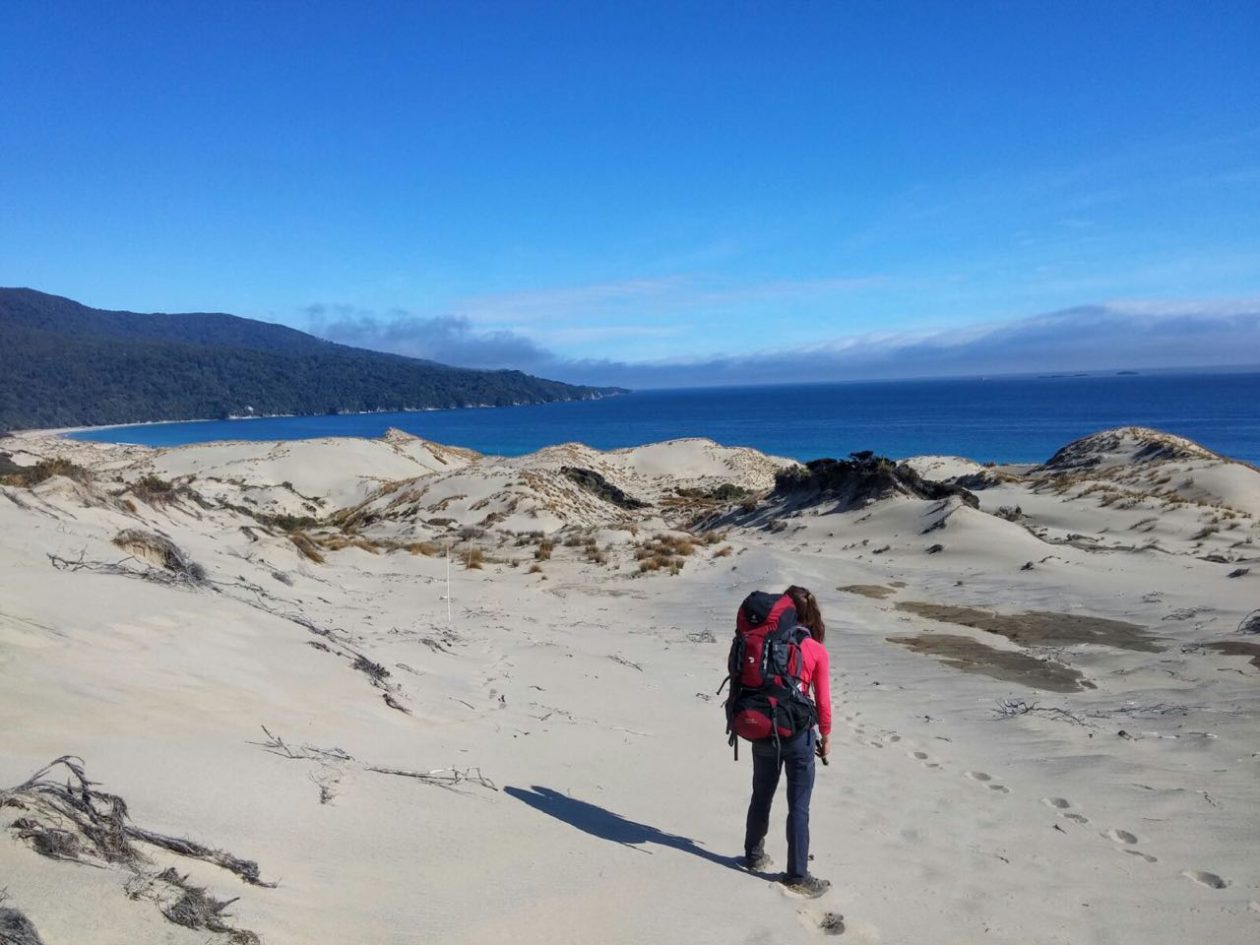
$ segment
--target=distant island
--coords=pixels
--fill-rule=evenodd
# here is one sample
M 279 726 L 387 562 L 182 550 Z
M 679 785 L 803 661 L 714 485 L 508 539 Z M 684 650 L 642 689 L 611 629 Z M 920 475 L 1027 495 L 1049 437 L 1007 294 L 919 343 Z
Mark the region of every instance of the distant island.
M 75 301 L 25 288 L 0 288 L 0 430 L 99 425 L 257 415 L 298 415 L 516 405 L 593 399 L 624 393 L 624 389 L 569 385 L 511 370 L 472 370 L 336 344 L 287 327 L 220 313 L 148 314 L 94 309 Z

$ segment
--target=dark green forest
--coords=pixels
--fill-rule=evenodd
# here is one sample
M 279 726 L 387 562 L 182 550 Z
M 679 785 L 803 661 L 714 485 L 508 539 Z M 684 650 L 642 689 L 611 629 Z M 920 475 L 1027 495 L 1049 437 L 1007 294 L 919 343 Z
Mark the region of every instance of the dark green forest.
M 312 415 L 324 413 L 521 404 L 592 398 L 622 392 L 618 389 L 574 386 L 510 370 L 470 370 L 334 344 L 289 328 L 224 314 L 141 314 L 93 309 L 70 300 L 26 289 L 0 289 L 0 430 L 215 418 L 248 413 Z

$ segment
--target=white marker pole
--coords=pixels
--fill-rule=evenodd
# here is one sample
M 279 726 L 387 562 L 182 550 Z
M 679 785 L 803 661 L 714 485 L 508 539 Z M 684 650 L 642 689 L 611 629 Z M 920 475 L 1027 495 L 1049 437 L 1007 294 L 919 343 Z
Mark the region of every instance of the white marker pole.
M 446 547 L 446 598 L 448 606 L 448 629 L 452 622 L 451 601 L 450 570 L 450 544 L 448 540 Z

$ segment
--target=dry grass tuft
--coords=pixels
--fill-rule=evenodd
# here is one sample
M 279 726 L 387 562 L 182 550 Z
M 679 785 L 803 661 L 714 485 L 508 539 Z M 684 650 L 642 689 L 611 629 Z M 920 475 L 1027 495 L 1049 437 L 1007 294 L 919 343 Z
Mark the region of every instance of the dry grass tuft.
M 196 585 L 204 583 L 206 579 L 205 569 L 199 564 L 191 560 L 181 549 L 168 539 L 155 533 L 137 529 L 127 529 L 118 533 L 113 540 L 113 544 L 134 556 L 181 577 L 188 583 Z
M 638 545 L 635 550 L 635 556 L 639 563 L 639 573 L 648 573 L 665 570 L 672 575 L 678 574 L 685 564 L 685 559 L 695 553 L 697 540 L 694 536 L 663 533 L 659 533 L 649 540 Z M 701 542 L 705 544 L 711 543 L 707 536 Z M 720 536 L 713 540 L 722 540 Z
M 140 501 L 155 507 L 161 507 L 175 502 L 181 493 L 176 485 L 153 474 L 149 474 L 131 483 L 130 490 L 133 496 Z
M 402 546 L 403 549 L 414 555 L 422 555 L 428 557 L 439 556 L 442 552 L 442 547 L 436 543 L 425 541 L 408 543 Z
M 92 477 L 88 470 L 64 458 L 45 459 L 31 466 L 23 467 L 10 463 L 5 465 L 10 471 L 4 474 L 0 481 L 5 484 L 30 488 L 55 476 L 63 476 L 81 483 L 88 483 Z
M 316 563 L 324 563 L 325 559 L 318 546 L 305 532 L 299 531 L 289 532 L 289 538 L 303 556 Z
M 379 554 L 385 546 L 374 540 L 360 535 L 350 534 L 333 534 L 313 539 L 319 546 L 329 551 L 338 551 L 350 547 L 357 548 L 373 554 Z

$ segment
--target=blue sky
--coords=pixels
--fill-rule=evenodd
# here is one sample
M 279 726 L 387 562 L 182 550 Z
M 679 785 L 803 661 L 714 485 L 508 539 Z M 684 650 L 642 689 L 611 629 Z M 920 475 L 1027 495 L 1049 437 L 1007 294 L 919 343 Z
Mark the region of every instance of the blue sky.
M 293 325 L 344 341 L 477 366 L 516 366 L 561 377 L 664 384 L 765 351 L 783 365 L 810 360 L 819 377 L 986 370 L 1002 351 L 972 358 L 975 338 L 1007 339 L 1032 370 L 1087 362 L 1102 310 L 1115 367 L 1260 361 L 1260 193 L 1260 4 L 1252 2 L 725 2 L 73 3 L 7 0 L 0 16 L 0 285 L 26 285 L 103 307 L 147 311 L 224 311 Z M 1069 351 L 1043 344 L 1039 318 L 1068 309 L 1081 343 Z M 1140 318 L 1149 343 L 1126 351 L 1114 318 Z M 955 353 L 927 364 L 889 354 L 924 346 Z

